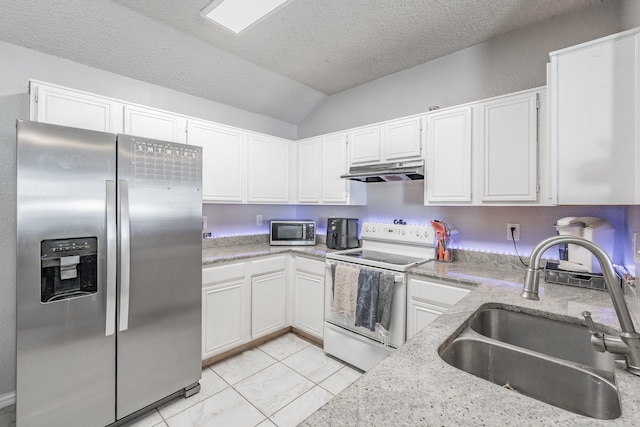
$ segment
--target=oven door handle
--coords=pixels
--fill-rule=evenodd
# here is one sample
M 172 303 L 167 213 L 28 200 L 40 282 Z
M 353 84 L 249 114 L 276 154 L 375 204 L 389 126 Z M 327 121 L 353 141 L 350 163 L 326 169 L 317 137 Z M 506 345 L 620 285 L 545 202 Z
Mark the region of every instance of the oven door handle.
M 328 273 L 331 269 L 332 265 L 336 265 L 341 264 L 368 270 L 379 271 L 383 274 L 392 274 L 394 277 L 394 284 L 403 283 L 405 278 L 405 274 L 400 274 L 386 270 L 368 266 L 354 263 L 348 263 L 336 261 L 325 260 L 325 266 Z

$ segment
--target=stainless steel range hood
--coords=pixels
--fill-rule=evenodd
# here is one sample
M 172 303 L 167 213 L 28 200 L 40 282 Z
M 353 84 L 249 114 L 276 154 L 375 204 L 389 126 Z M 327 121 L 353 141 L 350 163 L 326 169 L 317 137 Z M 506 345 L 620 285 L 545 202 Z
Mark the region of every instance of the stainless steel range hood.
M 350 168 L 349 173 L 341 176 L 342 178 L 364 182 L 392 182 L 403 181 L 420 180 L 424 179 L 424 160 L 409 161 L 389 163 L 358 166 L 354 166 Z

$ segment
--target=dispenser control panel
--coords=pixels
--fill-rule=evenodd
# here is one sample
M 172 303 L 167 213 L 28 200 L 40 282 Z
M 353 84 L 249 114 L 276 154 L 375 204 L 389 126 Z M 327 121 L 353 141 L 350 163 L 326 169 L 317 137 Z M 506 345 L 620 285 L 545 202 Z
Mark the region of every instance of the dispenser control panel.
M 64 256 L 83 255 L 93 254 L 97 252 L 97 240 L 94 238 L 74 238 L 72 239 L 46 240 L 41 243 L 41 260 L 64 257 Z
M 41 303 L 48 303 L 70 299 L 94 294 L 98 292 L 97 273 L 97 237 L 81 237 L 75 238 L 44 240 L 40 243 L 41 255 Z

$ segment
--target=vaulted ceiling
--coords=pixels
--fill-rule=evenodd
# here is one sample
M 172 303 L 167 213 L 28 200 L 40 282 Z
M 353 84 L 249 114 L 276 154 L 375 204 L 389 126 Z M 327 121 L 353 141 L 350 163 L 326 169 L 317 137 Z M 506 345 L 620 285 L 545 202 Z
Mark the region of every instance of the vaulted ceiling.
M 199 15 L 211 0 L 0 0 L 0 40 L 30 48 L 92 66 L 296 124 L 305 117 L 328 96 L 420 64 L 521 28 L 607 0 L 290 0 L 281 8 L 238 36 Z

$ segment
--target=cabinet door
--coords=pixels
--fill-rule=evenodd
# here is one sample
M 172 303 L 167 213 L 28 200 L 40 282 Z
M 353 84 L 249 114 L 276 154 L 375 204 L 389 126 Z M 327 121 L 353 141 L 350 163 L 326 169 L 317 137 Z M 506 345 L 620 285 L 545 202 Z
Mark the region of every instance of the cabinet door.
M 419 279 L 411 276 L 408 281 L 407 294 L 407 338 L 412 336 L 430 323 L 452 306 L 469 294 L 470 290 L 462 285 L 449 285 L 441 281 Z
M 321 198 L 322 162 L 321 139 L 312 139 L 298 142 L 298 203 L 319 203 Z
M 244 317 L 247 313 L 244 307 L 243 289 L 244 279 L 205 288 L 203 290 L 202 332 L 203 336 L 202 349 L 204 359 L 238 346 L 244 343 L 243 332 Z
M 217 201 L 242 203 L 245 197 L 246 177 L 246 133 L 240 130 L 210 123 L 190 120 L 188 124 L 188 143 L 202 147 L 203 157 L 203 200 L 208 201 Z
M 483 103 L 479 106 L 481 110 L 478 122 L 481 127 L 481 159 L 481 168 L 483 172 L 483 187 L 482 202 L 500 201 L 504 202 L 517 201 L 535 201 L 537 196 L 537 96 L 534 92 L 522 95 L 518 95 Z
M 351 131 L 348 138 L 351 151 L 350 156 L 350 162 L 352 165 L 357 164 L 362 164 L 379 162 L 381 159 L 381 150 L 380 127 L 376 125 L 357 129 Z
M 425 185 L 425 204 L 455 202 L 471 202 L 471 107 L 465 107 L 429 114 L 427 118 L 427 179 Z
M 558 204 L 587 204 L 608 205 L 637 203 L 636 195 L 637 189 L 634 177 L 637 173 L 637 122 L 639 101 L 638 56 L 638 34 L 624 33 L 626 35 L 610 37 L 551 54 L 552 112 L 552 141 L 557 150 Z
M 322 339 L 324 326 L 324 263 L 318 261 L 297 257 L 294 288 L 294 326 L 299 329 L 316 337 Z
M 128 105 L 124 105 L 124 133 L 137 136 L 174 142 L 182 143 L 186 143 L 186 118 L 182 116 L 172 114 L 150 108 Z
M 413 336 L 436 319 L 447 310 L 445 309 L 419 301 L 420 300 L 410 299 L 408 304 L 407 319 L 407 340 Z
M 252 277 L 252 299 L 251 334 L 252 340 L 279 330 L 286 326 L 286 314 L 285 310 L 286 292 L 286 284 L 285 271 L 256 276 Z
M 78 91 L 31 82 L 30 88 L 31 98 L 31 120 L 58 125 L 112 133 L 122 132 L 122 117 L 123 105 L 110 99 Z
M 421 117 L 411 117 L 411 118 L 396 120 L 382 124 L 382 136 L 384 155 L 385 159 L 389 161 L 411 158 L 421 157 L 422 143 L 421 137 L 422 133 Z
M 289 192 L 290 142 L 269 136 L 250 133 L 248 137 L 248 202 L 288 203 L 289 199 Z
M 324 137 L 322 143 L 322 149 L 323 155 L 322 160 L 323 194 L 322 198 L 325 203 L 347 203 L 349 199 L 347 180 L 339 177 L 347 172 L 348 168 L 347 163 L 347 153 L 346 134 L 341 133 Z

